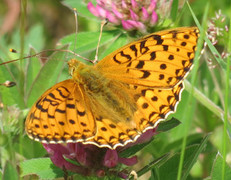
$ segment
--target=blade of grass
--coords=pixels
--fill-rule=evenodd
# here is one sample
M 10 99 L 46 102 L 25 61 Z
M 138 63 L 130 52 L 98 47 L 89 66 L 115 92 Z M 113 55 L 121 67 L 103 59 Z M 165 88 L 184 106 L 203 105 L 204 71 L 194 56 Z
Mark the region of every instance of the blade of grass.
M 171 17 L 174 23 L 176 20 L 178 10 L 178 6 L 179 2 L 178 0 L 173 0 L 172 4 L 171 13 Z
M 179 166 L 177 176 L 177 180 L 180 180 L 181 178 L 183 166 L 185 151 L 187 140 L 187 136 L 192 120 L 193 113 L 191 109 L 192 108 L 187 108 L 185 113 L 184 114 L 185 126 L 183 134 L 184 134 L 181 151 Z M 202 30 L 201 33 L 200 31 L 201 35 L 198 41 L 197 50 L 194 59 L 197 60 L 200 55 L 201 50 L 203 45 L 203 38 L 204 34 Z M 194 67 L 192 74 L 192 78 L 191 83 L 193 87 L 195 85 L 197 72 L 199 65 L 199 61 L 194 61 L 195 62 Z M 193 95 L 193 89 L 191 89 L 191 92 L 186 103 L 190 105 L 194 103 L 195 101 L 193 98 L 192 93 Z M 205 8 L 205 10 L 203 20 L 203 21 L 201 22 L 206 23 L 207 16 L 209 7 L 209 2 L 208 2 Z M 188 7 L 196 23 L 196 20 L 199 25 L 199 22 L 196 19 L 196 17 L 188 2 L 187 3 Z
M 229 91 L 229 86 L 230 68 L 230 55 L 227 59 L 226 73 L 226 81 L 225 94 L 225 98 L 224 121 L 223 139 L 223 150 L 222 155 L 223 153 L 222 171 L 222 180 L 226 179 L 225 178 L 226 163 L 227 147 L 227 131 L 229 132 L 227 128 L 228 126 L 228 115 Z M 228 51 L 229 52 L 231 52 L 231 31 L 229 31 Z M 231 24 L 230 25 L 229 29 L 231 29 Z M 230 19 L 230 24 L 231 22 L 231 20 Z
M 211 51 L 212 53 L 213 51 L 214 57 L 221 66 L 224 70 L 226 68 L 226 64 L 225 63 L 222 59 L 222 58 L 220 54 L 211 42 L 207 37 L 206 35 L 204 38 L 204 39 L 208 46 Z M 201 32 L 204 30 L 201 28 L 205 26 L 201 26 L 195 15 L 196 14 L 192 14 L 193 17 L 196 24 L 200 31 Z M 191 13 L 192 11 L 190 7 Z
M 25 38 L 26 21 L 27 9 L 27 0 L 22 0 L 21 3 L 21 10 L 20 27 L 20 49 L 20 57 L 22 58 L 24 57 L 24 53 L 25 43 L 24 44 Z M 20 59 L 20 72 L 19 77 L 20 75 L 19 86 L 19 92 L 21 95 L 21 97 L 24 97 L 25 92 L 24 89 L 25 77 L 23 63 Z M 23 154 L 22 140 L 23 132 L 23 122 L 24 121 L 20 120 L 20 128 L 19 141 L 20 147 L 19 145 L 19 150 L 20 154 Z
M 205 147 L 207 142 L 210 135 L 209 133 L 207 136 L 205 136 L 199 146 L 195 151 L 195 153 L 192 159 L 188 160 L 184 165 L 184 167 L 188 167 L 184 170 L 183 174 L 182 179 L 187 179 L 187 177 L 191 169 L 196 162 L 199 155 L 203 150 Z
M 155 166 L 159 165 L 168 160 L 171 156 L 168 152 L 167 154 L 166 154 L 162 156 L 157 159 L 156 159 L 147 165 L 137 172 L 138 177 L 142 176 L 144 174 L 154 167 Z
M 213 113 L 216 115 L 224 122 L 224 120 L 225 112 L 218 106 L 208 98 L 196 88 L 192 86 L 188 80 L 186 80 L 188 79 L 184 80 L 185 88 L 190 94 L 190 92 L 193 87 L 193 95 L 197 100 L 199 102 L 206 107 Z M 227 126 L 230 138 L 231 138 L 231 117 L 229 116 L 226 118 L 228 119 Z

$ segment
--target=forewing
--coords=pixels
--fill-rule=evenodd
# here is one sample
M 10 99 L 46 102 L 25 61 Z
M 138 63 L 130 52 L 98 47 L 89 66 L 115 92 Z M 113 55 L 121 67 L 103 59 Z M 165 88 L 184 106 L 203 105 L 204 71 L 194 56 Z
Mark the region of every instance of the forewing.
M 54 86 L 45 92 L 35 104 L 34 104 L 29 113 L 26 120 L 25 127 L 27 133 L 29 137 L 35 140 L 45 143 L 57 143 L 78 142 L 82 142 L 95 135 L 96 131 L 95 123 L 88 100 L 81 86 L 73 81 L 74 80 L 69 79 L 59 83 Z
M 193 60 L 195 52 L 197 40 L 199 35 L 199 30 L 195 27 L 183 27 L 154 33 L 129 44 L 125 46 L 110 54 L 100 61 L 96 66 L 106 77 L 130 84 L 159 88 L 165 88 L 165 89 L 174 87 L 177 84 L 183 80 L 186 76 L 190 70 L 193 64 Z

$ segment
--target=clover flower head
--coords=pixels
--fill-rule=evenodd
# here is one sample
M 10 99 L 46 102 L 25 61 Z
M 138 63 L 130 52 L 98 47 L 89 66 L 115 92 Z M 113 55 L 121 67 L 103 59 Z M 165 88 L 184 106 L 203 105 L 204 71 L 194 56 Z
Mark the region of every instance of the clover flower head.
M 88 8 L 91 13 L 96 16 L 102 19 L 103 19 L 107 18 L 110 22 L 116 25 L 121 25 L 124 29 L 129 31 L 134 30 L 138 30 L 143 33 L 146 33 L 148 28 L 155 26 L 158 22 L 159 18 L 163 19 L 168 14 L 169 14 L 172 2 L 172 0 L 146 0 L 142 1 L 134 0 L 118 0 L 110 1 L 112 0 L 105 1 L 101 0 L 97 0 L 97 3 L 95 7 L 92 2 L 88 2 Z
M 130 147 L 143 142 L 150 140 L 151 137 L 156 134 L 156 128 L 145 131 L 134 143 L 130 143 L 125 146 L 114 149 L 104 148 L 100 148 L 94 145 L 90 144 L 84 144 L 80 142 L 76 143 L 56 144 L 42 144 L 48 153 L 52 162 L 58 167 L 64 170 L 68 170 L 73 172 L 78 173 L 84 176 L 92 176 L 103 177 L 107 174 L 115 175 L 125 179 L 128 178 L 128 174 L 123 171 L 115 171 L 116 167 L 119 167 L 119 163 L 127 166 L 131 166 L 137 163 L 137 156 L 127 157 L 120 157 L 120 153 Z M 77 163 L 72 163 L 66 159 L 68 159 L 75 162 Z

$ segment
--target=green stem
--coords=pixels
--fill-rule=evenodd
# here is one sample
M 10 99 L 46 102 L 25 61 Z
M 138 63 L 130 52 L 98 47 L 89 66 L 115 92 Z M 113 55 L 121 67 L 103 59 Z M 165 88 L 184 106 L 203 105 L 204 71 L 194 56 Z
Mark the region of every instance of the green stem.
M 192 87 L 192 86 L 188 80 L 184 80 L 185 88 L 188 92 L 191 92 L 192 89 L 194 89 L 193 91 L 193 95 L 197 100 L 199 102 L 206 107 L 217 116 L 222 120 L 224 121 L 224 118 L 225 112 L 218 106 L 208 98 L 201 92 L 197 89 L 198 88 Z M 228 119 L 231 123 L 231 117 L 228 117 Z
M 177 180 L 181 180 L 183 178 L 182 176 L 182 172 L 184 160 L 185 151 L 187 140 L 187 135 L 190 128 L 191 123 L 192 119 L 192 112 L 191 108 L 186 108 L 186 112 L 184 114 L 183 118 L 185 121 L 184 135 L 181 150 L 180 160 L 179 164 L 177 176 Z M 192 80 L 191 82 L 193 87 L 195 87 L 194 86 L 196 82 L 197 73 L 199 65 L 199 58 L 201 50 L 203 45 L 203 41 L 205 34 L 202 30 L 200 36 L 200 37 L 198 40 L 197 50 L 195 54 L 194 61 L 195 66 L 192 73 Z M 189 106 L 195 102 L 193 99 L 194 88 L 193 90 L 193 88 L 190 90 L 190 94 L 188 98 L 187 103 Z M 206 24 L 206 22 L 209 6 L 209 1 L 206 5 L 204 14 L 203 19 L 203 24 Z M 187 3 L 187 4 L 192 15 L 197 25 L 198 24 L 199 24 L 198 20 L 196 19 L 195 15 L 188 2 Z M 185 175 L 184 177 L 186 178 Z
M 25 31 L 26 23 L 27 5 L 27 0 L 22 0 L 21 3 L 21 9 L 20 26 L 20 52 L 21 50 L 20 58 L 24 58 L 24 47 Z M 24 69 L 22 61 L 20 61 L 20 66 L 21 64 L 20 72 L 19 87 L 20 93 L 22 97 L 25 97 L 24 89 L 25 85 L 25 78 Z M 20 128 L 19 145 L 19 150 L 20 154 L 23 154 L 23 149 L 22 145 L 23 137 L 23 119 L 21 119 L 19 123 L 20 123 Z M 24 107 L 25 105 L 25 99 L 24 101 Z M 22 179 L 21 177 L 20 179 Z
M 227 131 L 230 132 L 228 128 L 228 114 L 229 92 L 229 84 L 230 66 L 230 55 L 227 59 L 226 74 L 226 80 L 225 95 L 225 99 L 224 116 L 224 122 L 223 139 L 223 150 L 222 155 L 223 153 L 222 171 L 222 180 L 226 179 L 225 178 L 226 157 L 227 153 Z M 229 30 L 228 52 L 231 52 L 231 33 Z M 230 25 L 230 30 L 231 28 L 231 24 Z M 230 22 L 231 23 L 231 19 Z

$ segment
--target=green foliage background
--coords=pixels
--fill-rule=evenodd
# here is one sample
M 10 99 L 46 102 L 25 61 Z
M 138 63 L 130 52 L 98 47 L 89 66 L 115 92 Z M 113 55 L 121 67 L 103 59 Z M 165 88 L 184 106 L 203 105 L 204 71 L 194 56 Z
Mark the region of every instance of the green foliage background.
M 170 116 L 177 118 L 181 123 L 176 120 L 166 122 L 152 141 L 142 146 L 135 147 L 122 154 L 126 157 L 135 153 L 139 158 L 139 163 L 132 168 L 137 172 L 141 179 L 158 179 L 162 180 L 181 179 L 197 180 L 202 179 L 210 180 L 231 179 L 231 146 L 230 139 L 231 135 L 230 116 L 231 105 L 230 101 L 231 97 L 230 88 L 231 80 L 229 59 L 219 56 L 223 51 L 230 52 L 231 48 L 231 38 L 230 31 L 219 37 L 219 43 L 214 47 L 206 38 L 202 29 L 206 30 L 210 19 L 217 15 L 219 8 L 226 19 L 217 26 L 224 27 L 224 23 L 230 26 L 231 13 L 231 2 L 227 0 L 213 1 L 199 0 L 188 1 L 193 12 L 185 3 L 180 12 L 172 11 L 172 20 L 175 27 L 201 25 L 201 34 L 202 38 L 199 42 L 198 49 L 203 46 L 202 40 L 206 40 L 208 46 L 200 57 L 195 58 L 195 68 L 186 80 L 186 91 L 184 91 L 176 113 Z M 50 163 L 49 158 L 44 158 L 47 154 L 41 144 L 28 139 L 24 131 L 24 121 L 29 109 L 45 90 L 60 81 L 70 78 L 66 62 L 75 56 L 62 52 L 57 51 L 40 54 L 42 58 L 34 57 L 0 66 L 0 83 L 10 80 L 18 84 L 14 87 L 8 88 L 0 85 L 0 179 L 54 179 L 63 175 L 61 171 Z M 21 0 L 20 15 L 8 31 L 0 34 L 0 62 L 8 61 L 39 52 L 43 50 L 57 48 L 74 50 L 79 54 L 90 59 L 94 59 L 95 51 L 98 42 L 100 23 L 94 16 L 89 13 L 83 1 L 66 0 L 62 1 L 46 0 L 26 1 Z M 99 59 L 132 40 L 132 38 L 122 30 L 106 26 L 102 34 Z M 9 9 L 7 7 L 5 1 L 0 1 L 0 24 L 3 24 Z M 72 10 L 73 6 L 79 11 L 77 42 L 75 48 L 75 22 Z M 7 51 L 11 48 L 16 49 L 22 53 L 14 54 Z M 74 179 L 87 179 L 78 175 L 73 175 Z M 114 179 L 117 177 L 105 177 L 104 179 Z M 195 24 L 194 14 L 199 23 Z M 98 179 L 95 177 L 88 177 L 88 179 Z

